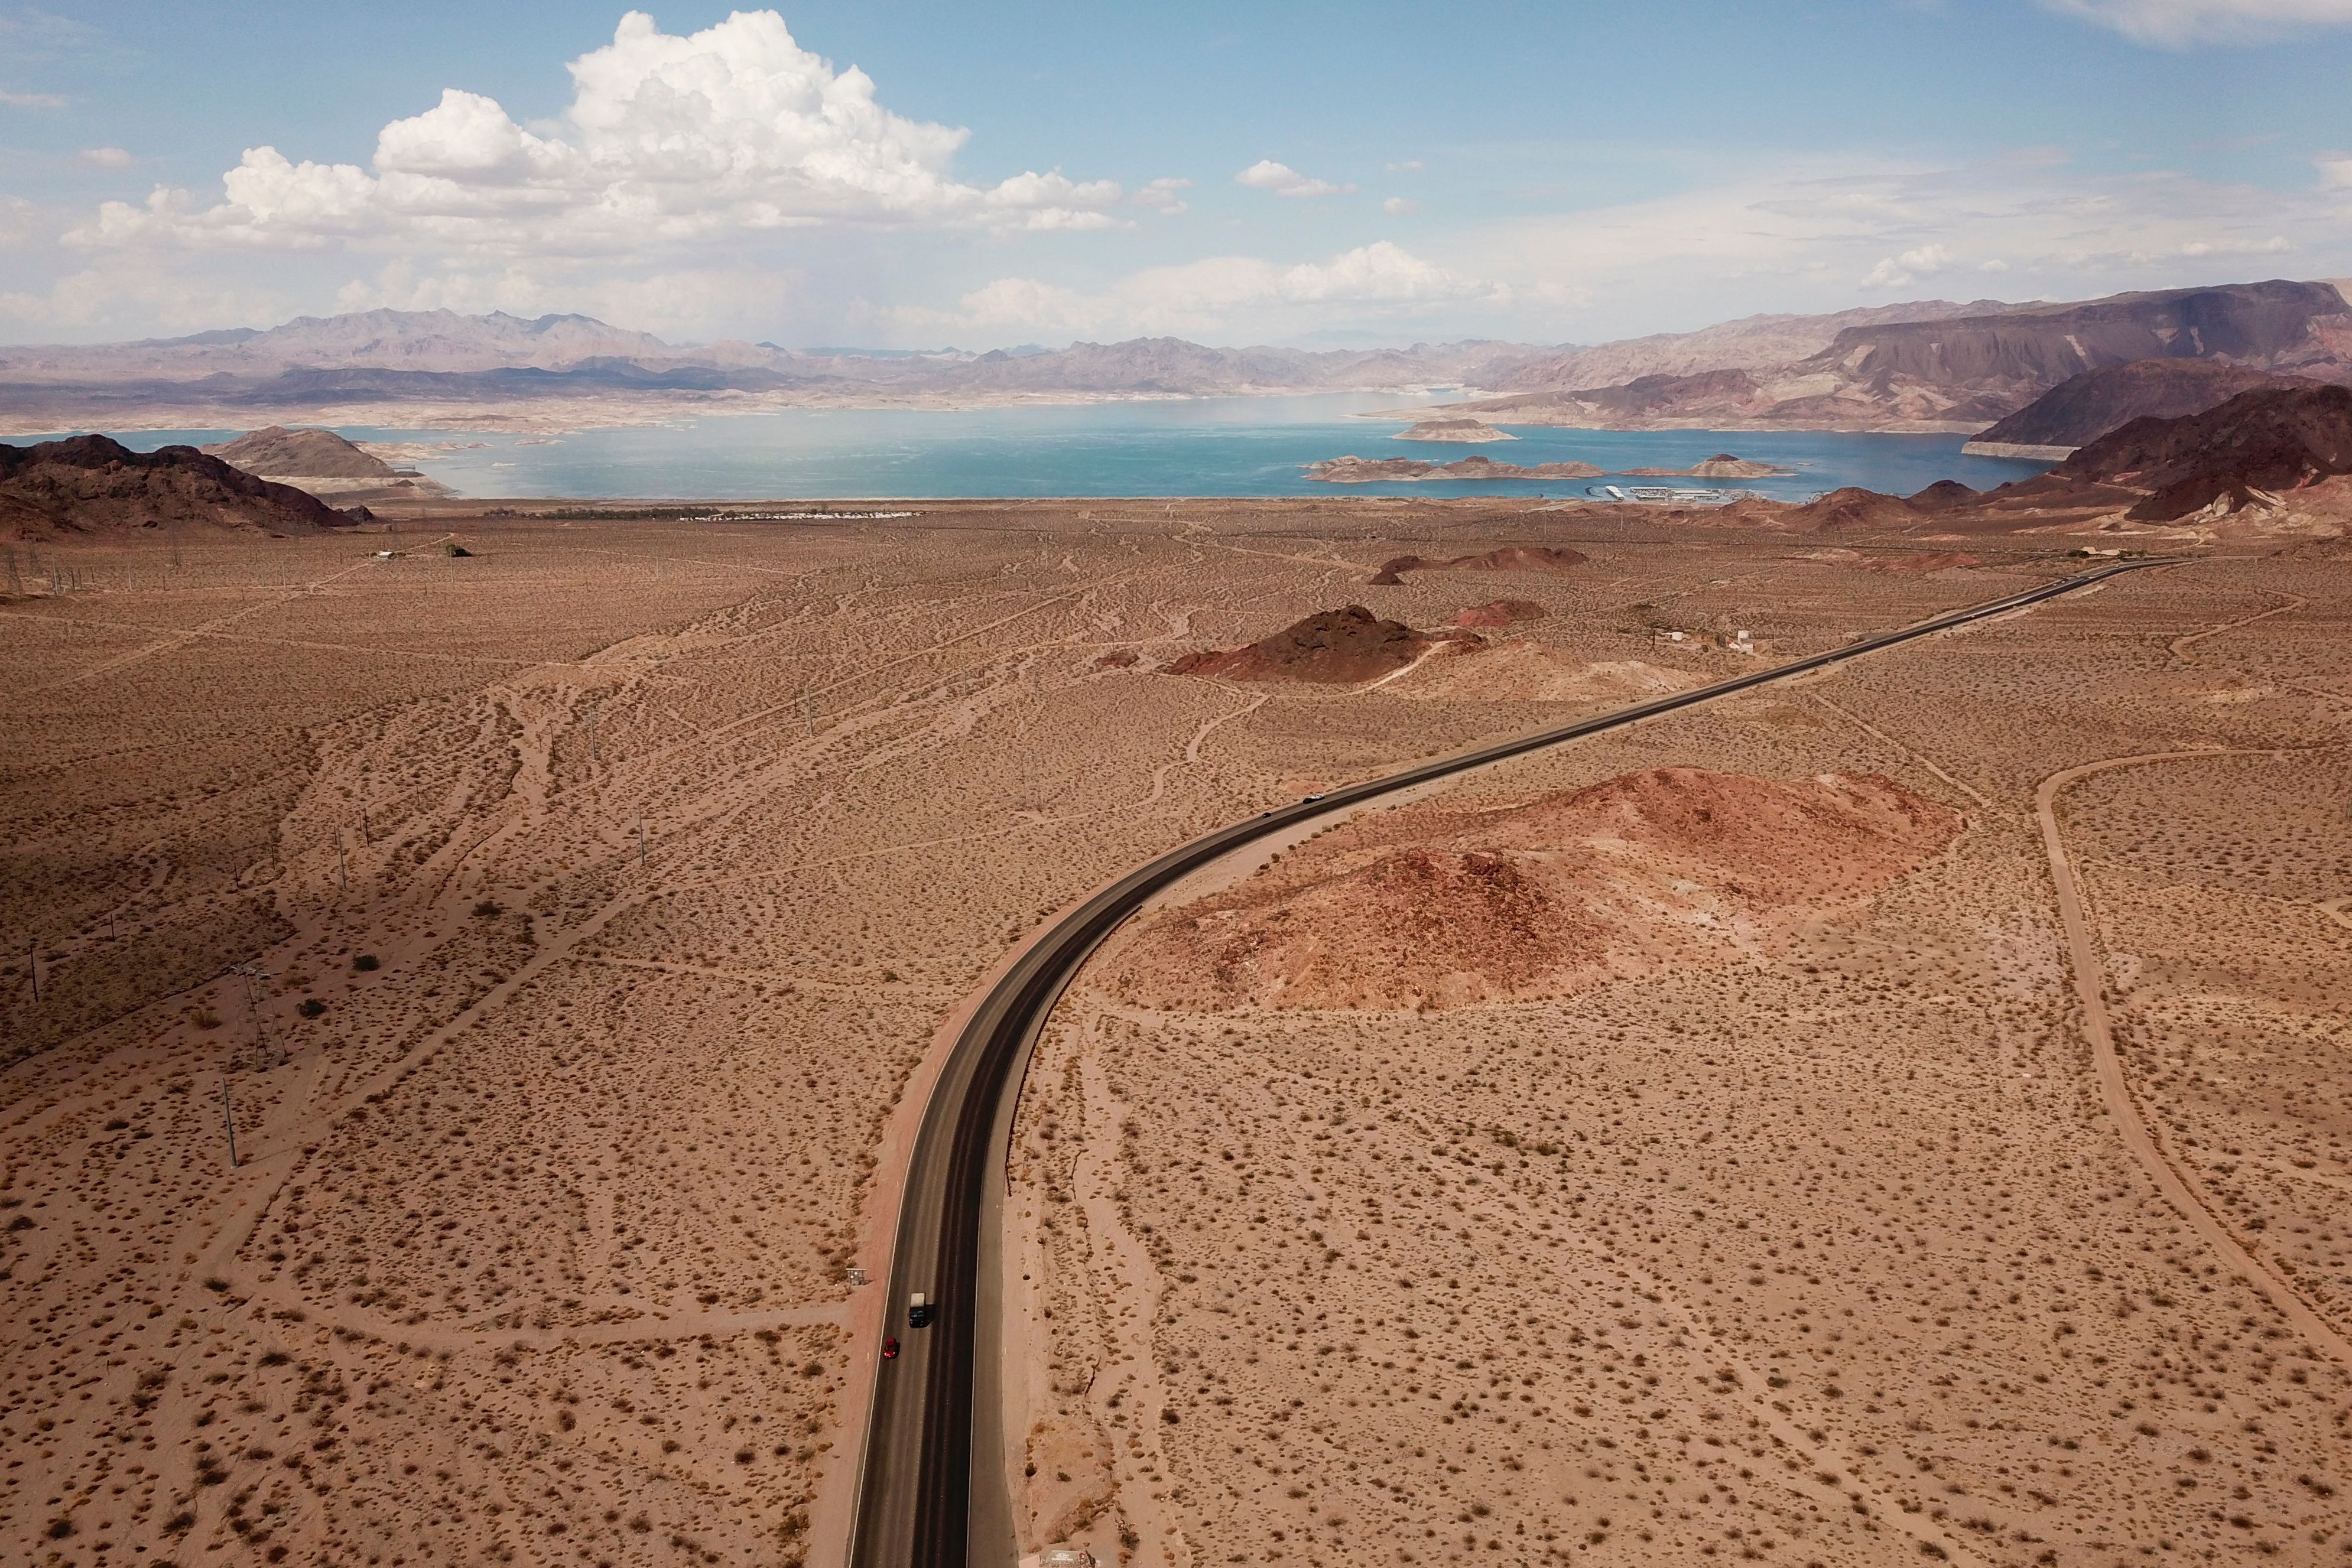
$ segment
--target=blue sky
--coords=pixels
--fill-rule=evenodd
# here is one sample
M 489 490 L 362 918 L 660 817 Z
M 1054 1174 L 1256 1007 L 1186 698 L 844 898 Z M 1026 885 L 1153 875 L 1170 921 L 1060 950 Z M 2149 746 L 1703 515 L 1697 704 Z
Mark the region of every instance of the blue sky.
M 0 341 L 103 340 L 380 306 L 584 311 L 676 338 L 977 346 L 1169 332 L 1207 340 L 1343 344 L 1474 336 L 1588 342 L 1770 310 L 1825 310 L 1916 298 L 2065 298 L 2200 281 L 2352 272 L 2352 0 L 1821 0 L 1774 5 L 1045 5 L 989 8 L 892 0 L 801 5 L 735 18 L 715 5 L 663 5 L 625 23 L 619 5 L 83 4 L 53 11 L 0 2 Z

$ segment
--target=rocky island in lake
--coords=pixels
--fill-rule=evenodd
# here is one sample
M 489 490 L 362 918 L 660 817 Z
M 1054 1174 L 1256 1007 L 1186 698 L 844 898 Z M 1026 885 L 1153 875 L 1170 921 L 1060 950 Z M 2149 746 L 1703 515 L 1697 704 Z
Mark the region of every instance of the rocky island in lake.
M 1469 416 L 1421 420 L 1393 438 L 1400 440 L 1462 444 L 1481 444 L 1500 441 L 1512 441 L 1519 438 L 1480 420 Z
M 1549 462 L 1528 465 L 1499 463 L 1478 455 L 1446 464 L 1403 458 L 1369 459 L 1348 455 L 1307 465 L 1307 477 L 1322 483 L 1352 484 L 1438 480 L 1563 480 L 1598 477 L 1604 470 L 1582 462 Z

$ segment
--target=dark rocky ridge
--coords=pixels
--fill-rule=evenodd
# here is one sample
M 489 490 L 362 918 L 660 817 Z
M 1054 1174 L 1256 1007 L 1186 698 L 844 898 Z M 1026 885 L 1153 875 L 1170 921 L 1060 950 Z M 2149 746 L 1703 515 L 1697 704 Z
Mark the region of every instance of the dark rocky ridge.
M 2243 392 L 2208 411 L 2179 419 L 2136 419 L 2080 449 L 2048 476 L 2063 483 L 2124 485 L 2149 493 L 2126 515 L 2137 520 L 2173 521 L 2223 500 L 2231 510 L 2256 499 L 2255 491 L 2277 494 L 2352 471 L 2352 388 L 2332 385 L 2267 388 Z
M 1585 564 L 1591 558 L 1570 548 L 1544 546 L 1503 546 L 1481 553 L 1440 559 L 1407 555 L 1386 560 L 1370 581 L 1370 585 L 1393 586 L 1402 582 L 1400 573 L 1410 570 L 1557 571 Z
M 86 435 L 25 447 L 0 444 L 0 534 L 21 538 L 45 538 L 111 530 L 191 525 L 286 534 L 309 533 L 352 526 L 355 519 L 289 486 L 265 481 L 188 445 L 167 446 L 152 453 L 136 453 L 103 435 Z
M 1969 444 L 2053 448 L 2078 448 L 2138 417 L 2176 418 L 2202 413 L 2242 392 L 2268 386 L 2313 384 L 2305 380 L 2204 359 L 2155 358 L 2086 371 L 2067 379 L 2032 402 L 1976 435 Z

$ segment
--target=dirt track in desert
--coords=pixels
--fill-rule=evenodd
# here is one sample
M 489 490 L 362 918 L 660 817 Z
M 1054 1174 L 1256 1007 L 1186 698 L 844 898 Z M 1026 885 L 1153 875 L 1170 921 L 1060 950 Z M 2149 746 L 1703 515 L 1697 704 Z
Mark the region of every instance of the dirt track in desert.
M 399 539 L 204 540 L 68 551 L 77 588 L 0 603 L 9 814 L 0 1290 L 7 1328 L 0 1542 L 26 1563 L 803 1563 L 837 1550 L 880 1312 L 890 1174 L 946 1018 L 1038 920 L 1152 852 L 1282 799 L 2000 593 L 2063 569 L 2063 541 L 1969 546 L 1981 565 L 1891 574 L 1760 535 L 1680 536 L 1530 507 L 1339 501 L 938 507 L 905 521 L 766 526 L 442 518 Z M 2345 1035 L 2347 567 L 2245 558 L 2138 575 L 2074 603 L 1494 774 L 1305 843 L 1209 901 L 1378 936 L 1395 909 L 1478 909 L 1507 862 L 1548 912 L 1462 944 L 1441 987 L 1375 943 L 1297 947 L 1310 998 L 1267 993 L 1273 964 L 1188 989 L 1174 907 L 1127 932 L 1042 1047 L 1022 1112 L 1009 1208 L 1039 1334 L 1023 1368 L 1018 1511 L 1031 1542 L 1082 1538 L 1108 1562 L 2051 1561 L 2345 1552 L 2346 1373 L 2169 1207 L 2107 1113 L 2032 807 L 2042 779 L 2105 758 L 2212 747 L 2261 756 L 2110 771 L 2070 787 L 2066 837 L 2110 979 L 2117 1061 L 2217 1217 L 2339 1333 L 2347 1330 Z M 1353 602 L 1423 629 L 1507 598 L 1544 610 L 1364 689 L 1186 678 L 1158 666 Z M 1370 587 L 1382 560 L 1569 544 L 1591 559 L 1568 571 L 1431 571 Z M 1738 811 L 1785 801 L 1769 852 L 1698 830 L 1683 769 Z M 243 1161 L 226 1164 L 224 1080 Z

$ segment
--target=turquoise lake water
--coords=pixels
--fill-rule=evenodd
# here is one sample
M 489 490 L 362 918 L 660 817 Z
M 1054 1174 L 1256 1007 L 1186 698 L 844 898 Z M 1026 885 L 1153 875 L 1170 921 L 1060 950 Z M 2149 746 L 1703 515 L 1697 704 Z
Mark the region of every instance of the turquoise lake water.
M 451 444 L 416 466 L 468 497 L 686 499 L 1332 495 L 1336 494 L 1582 496 L 1588 482 L 1426 482 L 1336 486 L 1307 480 L 1305 465 L 1344 455 L 1452 461 L 1473 453 L 1519 465 L 1579 459 L 1614 473 L 1632 467 L 1684 467 L 1719 452 L 1776 464 L 1791 475 L 1750 481 L 1656 481 L 1801 500 L 1847 485 L 1905 495 L 1948 477 L 1980 489 L 2042 472 L 2048 465 L 1961 455 L 1962 436 L 1692 431 L 1622 432 L 1502 426 L 1521 439 L 1471 446 L 1396 441 L 1402 424 L 1350 416 L 1410 404 L 1394 394 L 1349 393 L 1297 397 L 1197 399 L 963 410 L 802 411 L 704 418 L 654 426 L 594 428 L 549 436 L 341 426 L 352 439 Z M 121 437 L 133 448 L 228 439 L 236 431 L 147 431 Z

